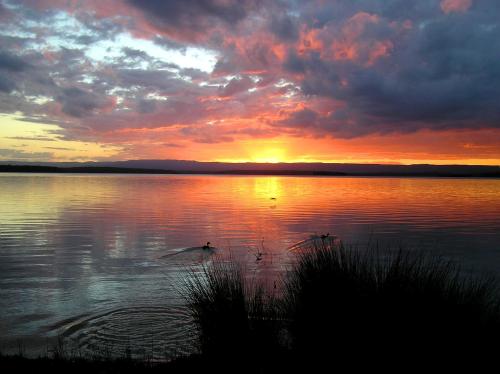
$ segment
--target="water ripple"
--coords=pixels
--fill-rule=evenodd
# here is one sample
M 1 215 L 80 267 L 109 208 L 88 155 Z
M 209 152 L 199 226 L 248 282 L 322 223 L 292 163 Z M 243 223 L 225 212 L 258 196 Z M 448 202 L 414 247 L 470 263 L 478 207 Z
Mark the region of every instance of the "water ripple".
M 193 326 L 193 322 L 185 307 L 179 306 L 137 306 L 109 310 L 93 315 L 83 315 L 59 322 L 47 329 L 48 333 L 56 334 L 62 337 L 69 348 L 83 355 L 110 355 L 116 357 L 122 357 L 129 355 L 136 358 L 165 359 L 171 359 L 177 356 L 191 353 L 195 351 L 195 344 L 196 332 Z
M 264 277 L 277 277 L 290 266 L 294 243 L 331 233 L 343 241 L 362 245 L 377 243 L 435 250 L 444 255 L 457 257 L 467 267 L 500 273 L 500 180 L 417 178 L 342 178 L 161 175 L 62 175 L 0 174 L 0 338 L 34 337 L 41 340 L 60 332 L 81 350 L 110 350 L 121 355 L 130 347 L 134 355 L 147 355 L 151 350 L 158 357 L 167 352 L 182 351 L 189 342 L 189 320 L 181 306 L 150 306 L 151 303 L 180 304 L 179 286 L 193 267 L 200 269 L 216 256 L 227 254 L 244 263 L 252 274 Z M 209 240 L 217 249 L 214 254 L 192 248 L 204 245 Z M 44 331 L 42 326 L 54 326 Z

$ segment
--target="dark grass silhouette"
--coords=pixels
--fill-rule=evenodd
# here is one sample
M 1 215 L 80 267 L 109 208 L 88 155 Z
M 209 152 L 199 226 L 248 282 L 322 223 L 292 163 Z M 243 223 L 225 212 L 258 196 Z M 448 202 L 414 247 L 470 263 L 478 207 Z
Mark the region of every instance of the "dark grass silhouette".
M 24 372 L 28 373 L 73 374 L 87 374 L 91 373 L 108 374 L 157 373 L 184 373 L 199 372 L 205 368 L 205 360 L 199 355 L 195 354 L 188 356 L 179 356 L 169 361 L 158 361 L 151 356 L 145 355 L 141 358 L 134 358 L 126 352 L 119 356 L 113 355 L 109 349 L 103 348 L 93 353 L 83 353 L 78 350 L 68 346 L 62 339 L 57 339 L 54 345 L 48 346 L 46 353 L 36 357 L 30 357 L 26 356 L 24 347 L 20 341 L 18 353 L 5 355 L 0 351 L 0 373 Z
M 201 356 L 226 364 L 236 358 L 238 362 L 251 363 L 245 367 L 264 372 L 276 367 L 291 370 L 325 364 L 331 367 L 351 367 L 417 365 L 441 364 L 446 366 L 485 362 L 496 357 L 500 328 L 500 306 L 496 281 L 491 278 L 474 278 L 465 276 L 456 265 L 439 257 L 419 252 L 401 251 L 359 250 L 347 248 L 331 239 L 309 245 L 299 254 L 295 266 L 283 279 L 280 298 L 269 297 L 263 287 L 245 281 L 240 268 L 235 263 L 216 261 L 200 275 L 193 277 L 187 286 L 189 306 L 199 328 Z
M 283 303 L 285 312 L 291 321 L 290 332 L 293 339 L 293 350 L 310 360 L 321 361 L 327 356 L 335 358 L 337 363 L 350 364 L 358 362 L 360 357 L 392 362 L 401 361 L 414 361 L 422 363 L 483 359 L 487 361 L 498 348 L 498 340 L 500 329 L 498 287 L 494 278 L 474 278 L 464 276 L 456 265 L 437 256 L 420 252 L 398 251 L 394 252 L 374 250 L 361 251 L 350 249 L 330 241 L 309 248 L 299 256 L 296 266 L 286 277 Z
M 418 369 L 429 372 L 441 369 L 471 368 L 478 372 L 488 364 L 496 365 L 500 334 L 500 305 L 497 283 L 493 278 L 475 278 L 464 275 L 456 265 L 437 256 L 420 252 L 379 250 L 360 250 L 346 247 L 331 239 L 308 243 L 297 256 L 296 263 L 283 277 L 276 295 L 258 282 L 245 277 L 244 269 L 235 262 L 217 258 L 201 272 L 191 274 L 183 290 L 199 333 L 199 354 L 180 358 L 168 363 L 142 362 L 125 357 L 120 359 L 65 357 L 64 349 L 54 350 L 53 357 L 30 360 L 20 357 L 0 357 L 0 371 L 7 372 L 17 371 L 63 373 L 199 372 L 277 373 L 286 372 L 353 372 L 361 369 L 408 372 Z
M 236 263 L 231 261 L 225 261 L 219 258 L 201 272 L 193 275 L 186 283 L 185 292 L 190 310 L 199 330 L 199 349 L 204 359 L 210 364 L 243 362 L 246 366 L 240 367 L 239 371 L 253 371 L 258 369 L 259 363 L 267 363 L 274 360 L 274 356 L 281 355 L 283 351 L 280 341 L 280 330 L 283 324 L 278 313 L 279 309 L 276 300 L 266 292 L 263 285 L 251 282 L 245 279 L 242 268 Z
M 193 373 L 206 372 L 205 367 L 205 362 L 200 357 L 195 355 L 188 357 L 178 358 L 170 362 L 164 363 L 156 363 L 127 359 L 117 359 L 61 357 L 53 357 L 27 358 L 20 355 L 16 355 L 4 356 L 0 354 L 0 371 L 3 373 L 29 373 L 72 374 L 121 374 L 144 373 Z

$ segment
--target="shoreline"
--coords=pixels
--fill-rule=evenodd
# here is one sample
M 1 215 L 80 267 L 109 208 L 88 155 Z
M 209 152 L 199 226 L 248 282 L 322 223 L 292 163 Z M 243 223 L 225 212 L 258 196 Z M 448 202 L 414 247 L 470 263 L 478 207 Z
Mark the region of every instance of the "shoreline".
M 292 176 L 333 177 L 388 177 L 427 178 L 454 178 L 458 179 L 462 178 L 495 179 L 500 179 L 500 172 L 472 173 L 428 172 L 351 172 L 323 171 L 313 170 L 309 171 L 301 170 L 227 170 L 218 171 L 196 170 L 173 170 L 141 168 L 111 167 L 90 166 L 82 167 L 35 166 L 29 165 L 0 165 L 0 173 L 20 173 L 33 174 L 37 173 L 50 174 L 132 174 L 155 175 L 187 175 L 242 176 Z

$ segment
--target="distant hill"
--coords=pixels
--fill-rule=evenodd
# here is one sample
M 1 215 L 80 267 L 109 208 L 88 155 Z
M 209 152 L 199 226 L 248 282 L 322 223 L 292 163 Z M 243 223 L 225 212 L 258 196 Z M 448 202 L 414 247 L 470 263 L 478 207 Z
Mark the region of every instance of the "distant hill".
M 103 162 L 92 162 L 76 163 L 72 162 L 56 163 L 45 162 L 33 163 L 11 161 L 9 162 L 0 162 L 0 172 L 52 172 L 75 173 L 129 173 L 142 174 L 146 173 L 165 174 L 193 173 L 198 174 L 275 175 L 322 175 L 345 176 L 417 176 L 428 177 L 432 176 L 439 177 L 500 177 L 500 166 L 462 165 L 432 165 L 424 164 L 408 165 L 364 164 L 316 163 L 238 163 L 203 162 L 180 160 L 131 160 L 127 161 Z
M 148 174 L 173 174 L 178 172 L 166 170 L 146 169 L 131 168 L 113 167 L 87 167 L 83 166 L 77 167 L 62 167 L 52 166 L 30 165 L 0 165 L 0 172 L 15 172 L 38 173 L 103 173 Z

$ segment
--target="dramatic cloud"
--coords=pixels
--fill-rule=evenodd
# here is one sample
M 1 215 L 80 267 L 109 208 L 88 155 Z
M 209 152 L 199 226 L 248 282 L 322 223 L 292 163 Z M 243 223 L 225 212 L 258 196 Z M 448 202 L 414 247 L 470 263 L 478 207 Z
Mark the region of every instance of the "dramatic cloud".
M 106 107 L 110 105 L 106 97 L 103 97 L 90 92 L 85 91 L 75 87 L 63 89 L 61 95 L 57 97 L 57 101 L 62 104 L 62 111 L 66 114 L 71 116 L 80 118 L 83 117 L 88 117 L 99 110 L 102 111 Z
M 145 11 L 155 25 L 163 29 L 170 30 L 175 28 L 179 28 L 189 33 L 196 32 L 202 32 L 215 25 L 220 22 L 224 23 L 231 26 L 237 23 L 245 17 L 250 8 L 257 6 L 256 1 L 232 0 L 228 1 L 208 0 L 173 0 L 169 1 L 155 0 L 129 0 L 131 4 Z
M 0 0 L 0 114 L 17 116 L 33 123 L 55 124 L 59 141 L 93 142 L 123 150 L 116 158 L 159 157 L 188 157 L 195 144 L 207 145 L 207 158 L 218 159 L 216 144 L 225 144 L 224 158 L 231 148 L 242 155 L 249 141 L 283 142 L 295 145 L 295 139 L 338 141 L 344 139 L 354 140 L 378 136 L 393 137 L 430 131 L 441 134 L 474 133 L 478 140 L 482 131 L 500 132 L 500 10 L 496 0 L 337 0 L 333 1 L 201 0 L 178 1 L 146 0 L 77 1 L 55 0 Z M 9 131 L 6 141 L 27 137 Z M 500 158 L 500 153 L 489 147 L 492 160 Z M 303 150 L 304 156 L 311 159 L 314 145 L 310 150 Z M 59 144 L 50 149 L 62 151 L 68 146 Z M 43 133 L 34 138 L 43 139 Z
M 53 153 L 47 152 L 27 152 L 20 150 L 4 149 L 0 149 L 0 157 L 7 159 L 27 161 L 42 161 L 49 160 Z
M 494 5 L 490 2 L 491 8 L 483 7 L 462 15 L 444 15 L 440 12 L 421 12 L 427 16 L 423 19 L 417 16 L 412 19 L 398 20 L 399 11 L 393 15 L 387 9 L 378 15 L 361 11 L 362 5 L 353 16 L 322 25 L 314 34 L 316 47 L 311 43 L 302 52 L 290 51 L 285 65 L 290 72 L 299 75 L 303 94 L 318 95 L 345 103 L 345 107 L 337 115 L 330 113 L 318 113 L 314 123 L 321 122 L 321 127 L 330 126 L 331 130 L 341 136 L 356 136 L 373 132 L 395 131 L 399 132 L 414 131 L 424 128 L 440 129 L 459 128 L 500 127 L 500 108 L 494 102 L 500 95 L 500 69 L 497 63 L 500 44 L 500 30 Z M 464 1 L 442 2 L 443 10 L 464 12 L 469 8 Z M 289 122 L 295 125 L 299 113 L 293 112 Z M 398 10 L 397 2 L 392 1 L 393 9 Z
M 443 12 L 447 13 L 456 12 L 464 12 L 468 10 L 472 4 L 472 0 L 442 0 L 441 3 L 441 7 L 443 11 Z

